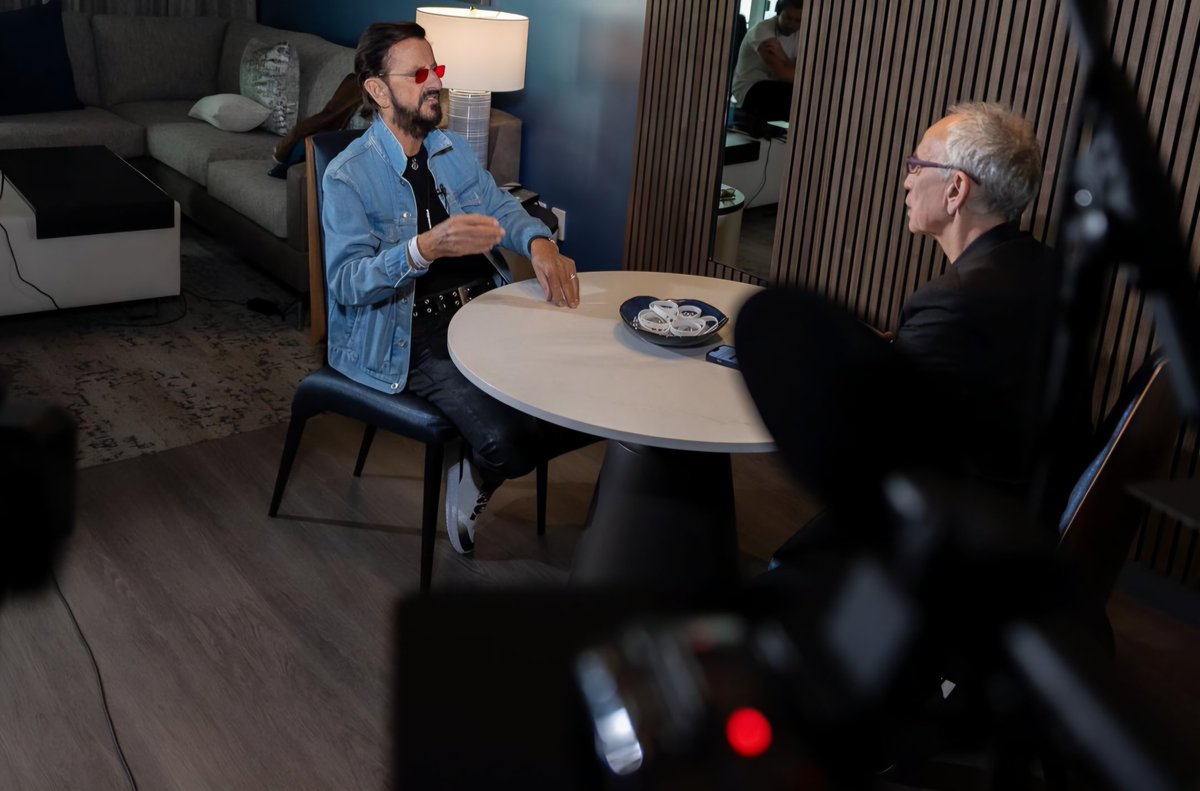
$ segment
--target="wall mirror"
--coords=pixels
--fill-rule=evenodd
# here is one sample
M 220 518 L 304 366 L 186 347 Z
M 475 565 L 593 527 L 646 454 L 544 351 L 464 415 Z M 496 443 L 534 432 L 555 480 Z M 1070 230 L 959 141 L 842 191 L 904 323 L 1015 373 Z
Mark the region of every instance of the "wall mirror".
M 778 0 L 732 0 L 733 28 L 729 43 L 729 65 L 725 95 L 728 107 L 723 119 L 722 148 L 720 153 L 719 188 L 713 244 L 713 259 L 764 282 L 772 280 L 771 266 L 781 183 L 788 162 L 787 141 L 799 31 L 799 9 L 780 9 Z
M 794 206 L 783 212 L 779 231 L 766 230 L 761 248 L 763 260 L 753 274 L 713 258 L 726 127 L 729 119 L 729 94 L 734 63 L 731 50 L 736 32 L 733 22 L 745 3 L 755 0 L 722 0 L 718 2 L 681 4 L 673 0 L 646 0 L 646 18 L 633 163 L 633 177 L 626 230 L 625 267 L 630 270 L 679 272 L 764 284 L 771 276 L 773 237 L 786 236 Z M 778 152 L 778 188 L 785 196 L 792 194 L 787 185 L 794 155 L 790 143 L 772 149 L 771 160 L 774 169 Z M 767 0 L 758 0 L 765 16 Z

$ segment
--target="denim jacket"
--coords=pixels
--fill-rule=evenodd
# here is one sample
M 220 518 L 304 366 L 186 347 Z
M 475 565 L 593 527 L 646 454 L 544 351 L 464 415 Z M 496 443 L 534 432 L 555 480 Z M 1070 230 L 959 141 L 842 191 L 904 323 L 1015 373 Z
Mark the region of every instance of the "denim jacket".
M 413 190 L 403 176 L 408 158 L 389 128 L 377 116 L 369 129 L 329 163 L 324 176 L 322 209 L 328 309 L 328 363 L 352 380 L 387 393 L 401 392 L 408 379 L 415 281 L 426 271 L 411 268 L 406 245 L 417 232 L 417 211 Z M 552 236 L 547 226 L 529 215 L 513 197 L 497 187 L 492 177 L 479 164 L 469 145 L 453 132 L 434 130 L 426 138 L 428 165 L 448 214 L 484 214 L 496 218 L 505 230 L 502 246 L 526 256 L 534 238 Z M 497 285 L 513 278 L 494 255 Z

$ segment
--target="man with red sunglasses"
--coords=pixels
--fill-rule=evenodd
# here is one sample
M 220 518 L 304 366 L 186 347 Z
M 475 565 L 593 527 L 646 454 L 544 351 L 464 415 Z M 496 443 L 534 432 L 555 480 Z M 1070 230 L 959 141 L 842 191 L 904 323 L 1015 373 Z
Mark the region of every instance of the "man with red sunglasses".
M 528 257 L 548 302 L 567 309 L 579 305 L 579 285 L 573 260 L 560 254 L 546 225 L 531 216 L 480 167 L 469 145 L 455 133 L 439 129 L 441 79 L 447 67 L 438 63 L 422 28 L 414 23 L 379 23 L 368 26 L 357 47 L 355 67 L 371 126 L 330 163 L 323 178 L 322 218 L 329 306 L 327 355 L 330 365 L 353 380 L 386 393 L 411 392 L 437 405 L 460 430 L 466 443 L 447 474 L 447 527 L 453 548 L 462 554 L 473 550 L 476 521 L 501 481 L 530 473 L 541 460 L 585 444 L 590 438 L 544 423 L 496 401 L 465 379 L 448 355 L 446 335 L 451 316 L 466 300 L 513 279 L 506 265 L 491 252 L 498 245 Z

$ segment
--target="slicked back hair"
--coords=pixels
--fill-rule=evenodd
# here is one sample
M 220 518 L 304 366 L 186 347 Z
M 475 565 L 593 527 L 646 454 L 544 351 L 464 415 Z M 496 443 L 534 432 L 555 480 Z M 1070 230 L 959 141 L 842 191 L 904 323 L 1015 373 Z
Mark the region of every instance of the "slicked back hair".
M 379 112 L 380 108 L 365 88 L 365 81 L 371 77 L 379 76 L 385 71 L 388 52 L 395 44 L 410 39 L 425 39 L 426 35 L 424 28 L 414 22 L 398 22 L 396 23 L 372 23 L 364 31 L 357 45 L 355 56 L 355 68 L 357 81 L 363 97 L 363 109 L 360 114 L 368 118 Z

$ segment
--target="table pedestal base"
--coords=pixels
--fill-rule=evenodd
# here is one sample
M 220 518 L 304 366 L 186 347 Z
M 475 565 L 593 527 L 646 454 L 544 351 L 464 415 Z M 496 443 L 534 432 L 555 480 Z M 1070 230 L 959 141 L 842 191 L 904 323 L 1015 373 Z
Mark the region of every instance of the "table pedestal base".
M 738 584 L 737 547 L 731 465 L 729 454 L 674 450 L 609 441 L 599 478 L 588 528 L 578 543 L 570 580 L 575 585 L 651 588 L 679 590 L 708 590 Z

